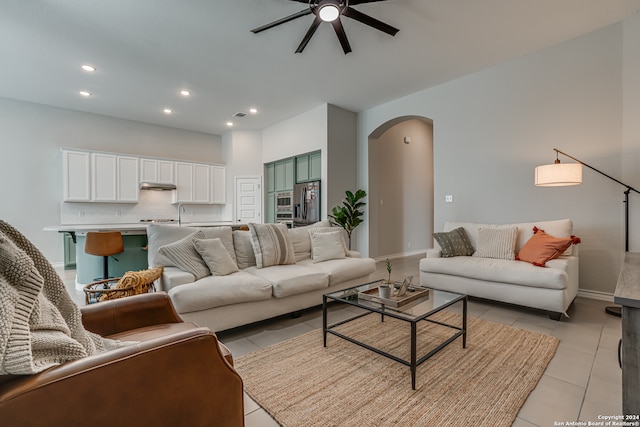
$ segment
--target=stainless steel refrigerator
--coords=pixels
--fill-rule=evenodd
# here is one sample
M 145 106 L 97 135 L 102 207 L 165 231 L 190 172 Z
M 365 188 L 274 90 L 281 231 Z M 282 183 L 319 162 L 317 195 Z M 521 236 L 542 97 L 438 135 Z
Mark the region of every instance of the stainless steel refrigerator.
M 293 221 L 293 226 L 305 226 L 316 222 L 320 220 L 320 202 L 321 198 L 320 185 L 320 181 L 313 181 L 311 182 L 303 183 L 294 185 L 293 198 L 293 212 L 294 216 Z

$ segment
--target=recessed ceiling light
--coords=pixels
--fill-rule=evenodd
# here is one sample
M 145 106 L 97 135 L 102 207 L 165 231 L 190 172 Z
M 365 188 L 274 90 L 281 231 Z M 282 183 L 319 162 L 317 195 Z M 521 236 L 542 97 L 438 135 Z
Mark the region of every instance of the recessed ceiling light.
M 230 122 L 230 121 L 225 124 L 230 127 L 233 126 L 233 122 Z
M 92 95 L 90 92 L 86 91 L 80 91 L 79 94 L 84 97 L 88 97 Z
M 259 111 L 255 108 L 250 108 L 249 111 L 250 113 L 255 114 Z
M 82 65 L 82 69 L 88 72 L 92 72 L 96 71 L 96 68 L 90 65 L 84 64 L 86 65 Z
M 163 112 L 167 114 L 171 114 L 173 111 L 173 110 L 169 108 L 165 108 L 164 107 Z
M 191 92 L 187 90 L 182 90 L 181 89 L 180 94 L 184 96 L 188 96 L 191 95 Z

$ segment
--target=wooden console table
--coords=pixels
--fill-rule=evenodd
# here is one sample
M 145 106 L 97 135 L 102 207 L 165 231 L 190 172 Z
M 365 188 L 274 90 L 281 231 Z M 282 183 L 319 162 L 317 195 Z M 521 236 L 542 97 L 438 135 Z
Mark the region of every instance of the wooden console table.
M 640 414 L 640 253 L 627 252 L 617 284 L 614 296 L 614 302 L 622 306 L 622 345 L 621 349 L 623 414 L 630 415 Z

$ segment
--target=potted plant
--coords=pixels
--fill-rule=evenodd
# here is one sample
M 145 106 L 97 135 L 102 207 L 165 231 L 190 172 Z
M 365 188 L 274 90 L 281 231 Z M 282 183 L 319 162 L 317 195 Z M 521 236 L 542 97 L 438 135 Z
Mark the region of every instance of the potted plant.
M 360 189 L 355 192 L 355 194 L 348 190 L 345 192 L 346 196 L 341 205 L 334 207 L 329 215 L 332 224 L 340 226 L 346 230 L 348 238 L 348 245 L 350 251 L 351 249 L 351 238 L 353 230 L 363 222 L 361 217 L 365 214 L 358 209 L 366 205 L 366 204 L 363 200 L 366 196 L 366 192 Z
M 393 288 L 393 284 L 391 280 L 391 276 L 392 266 L 388 257 L 385 262 L 386 266 L 386 269 L 388 273 L 388 279 L 383 279 L 379 288 L 379 293 L 382 298 L 388 298 L 391 296 L 391 292 Z

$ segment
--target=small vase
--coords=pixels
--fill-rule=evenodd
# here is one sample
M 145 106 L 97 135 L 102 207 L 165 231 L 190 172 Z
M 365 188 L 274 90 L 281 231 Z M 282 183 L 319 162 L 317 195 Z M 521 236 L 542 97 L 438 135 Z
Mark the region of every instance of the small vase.
M 390 298 L 391 294 L 391 288 L 390 286 L 386 284 L 383 284 L 378 287 L 379 292 L 379 296 L 382 298 Z

